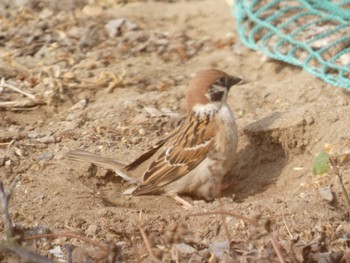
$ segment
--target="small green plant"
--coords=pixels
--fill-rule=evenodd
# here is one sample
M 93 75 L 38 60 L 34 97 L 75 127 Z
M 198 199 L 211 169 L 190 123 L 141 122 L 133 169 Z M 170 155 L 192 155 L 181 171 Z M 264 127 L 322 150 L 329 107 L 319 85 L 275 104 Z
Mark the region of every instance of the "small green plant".
M 343 172 L 350 163 L 350 149 L 346 148 L 339 151 L 335 152 L 333 146 L 329 144 L 326 144 L 323 151 L 319 152 L 316 156 L 313 163 L 312 171 L 314 175 L 321 175 L 330 172 L 330 171 L 337 176 L 341 186 L 343 194 L 345 198 L 345 202 L 348 212 L 348 218 L 350 215 L 350 199 L 347 191 L 344 185 L 343 180 Z
M 328 153 L 324 151 L 320 151 L 316 156 L 314 160 L 313 167 L 312 171 L 314 175 L 318 175 L 323 174 L 328 172 L 330 167 L 329 158 L 330 157 L 329 153 Z

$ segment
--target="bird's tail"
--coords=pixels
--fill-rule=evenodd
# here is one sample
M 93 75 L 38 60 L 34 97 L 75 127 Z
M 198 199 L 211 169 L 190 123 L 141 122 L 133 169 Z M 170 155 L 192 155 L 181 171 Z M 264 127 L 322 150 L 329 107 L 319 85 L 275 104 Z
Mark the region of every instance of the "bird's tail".
M 98 166 L 115 171 L 116 174 L 126 180 L 133 183 L 137 182 L 138 181 L 134 179 L 123 172 L 123 169 L 127 164 L 115 159 L 107 157 L 104 157 L 87 151 L 79 150 L 72 150 L 67 153 L 66 156 L 68 159 L 76 161 L 83 161 L 87 162 L 92 163 Z

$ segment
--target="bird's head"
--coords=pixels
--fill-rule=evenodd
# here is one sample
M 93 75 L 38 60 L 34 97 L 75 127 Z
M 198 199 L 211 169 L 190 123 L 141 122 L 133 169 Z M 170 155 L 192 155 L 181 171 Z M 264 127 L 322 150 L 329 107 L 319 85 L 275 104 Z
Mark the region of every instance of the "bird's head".
M 188 113 L 190 113 L 207 105 L 210 105 L 207 107 L 220 107 L 226 103 L 227 96 L 229 91 L 232 86 L 240 82 L 241 80 L 240 78 L 229 75 L 221 70 L 215 69 L 209 69 L 205 70 L 199 71 L 191 81 L 188 87 L 186 96 L 187 108 Z

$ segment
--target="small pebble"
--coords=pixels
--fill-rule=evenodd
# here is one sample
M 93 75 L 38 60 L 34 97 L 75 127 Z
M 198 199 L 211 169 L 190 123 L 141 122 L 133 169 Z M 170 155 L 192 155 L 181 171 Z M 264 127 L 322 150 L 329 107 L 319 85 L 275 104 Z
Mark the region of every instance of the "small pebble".
M 74 113 L 69 113 L 66 118 L 65 120 L 67 121 L 71 121 L 75 119 L 76 119 L 76 114 Z
M 30 139 L 34 139 L 38 137 L 39 136 L 37 132 L 28 132 L 27 137 Z
M 22 150 L 16 147 L 15 150 L 15 154 L 18 156 L 23 157 L 23 155 Z
M 136 103 L 138 102 L 132 99 L 126 99 L 126 100 L 122 102 L 123 107 L 125 107 L 127 109 L 133 109 L 137 108 L 138 104 Z
M 10 167 L 12 163 L 11 159 L 10 159 L 6 161 L 5 164 L 6 167 Z
M 308 115 L 306 116 L 304 117 L 306 118 L 304 118 L 306 122 L 307 125 L 311 125 L 315 122 L 313 117 Z
M 86 235 L 88 236 L 92 236 L 92 237 L 96 235 L 98 227 L 97 225 L 90 225 L 85 232 Z
M 41 119 L 37 121 L 36 125 L 40 127 L 44 124 L 44 120 Z
M 330 187 L 322 187 L 324 188 L 319 188 L 319 192 L 322 199 L 328 201 L 330 204 L 334 199 L 334 197 L 332 192 L 331 191 Z
M 132 144 L 136 144 L 140 143 L 142 139 L 140 138 L 142 137 L 132 137 L 130 141 L 131 141 Z
M 222 260 L 224 257 L 225 253 L 229 253 L 230 249 L 230 247 L 227 241 L 224 241 L 220 242 L 215 242 L 211 244 L 209 244 L 209 249 L 211 253 L 212 254 L 213 254 L 218 258 Z
M 51 153 L 40 153 L 42 154 L 38 155 L 37 159 L 38 161 L 45 160 L 49 160 L 53 159 L 54 155 Z
M 8 129 L 9 132 L 15 132 L 19 131 L 19 126 L 15 125 L 11 125 Z
M 78 110 L 82 110 L 85 109 L 88 104 L 88 100 L 85 98 L 81 100 L 74 104 L 69 110 L 69 112 L 71 112 Z M 75 117 L 73 113 L 71 117 L 70 115 L 71 113 L 66 117 L 66 119 L 67 121 L 69 117 L 70 118 Z
M 55 161 L 56 160 L 60 160 L 64 159 L 65 156 L 62 154 L 58 154 L 54 156 Z
M 145 111 L 152 117 L 158 117 L 162 116 L 162 114 L 159 110 L 155 108 L 150 106 L 146 106 L 145 108 L 144 106 L 144 111 Z
M 144 136 L 146 133 L 144 129 L 142 128 L 140 128 L 139 131 L 138 131 L 141 136 Z
M 300 198 L 305 199 L 306 198 L 306 194 L 304 193 L 300 193 L 299 196 Z
M 38 142 L 39 140 L 39 142 L 47 144 L 60 142 L 61 141 L 61 137 L 57 136 L 47 136 L 37 139 Z
M 55 246 L 53 249 L 49 250 L 49 253 L 53 255 L 58 258 L 64 258 L 64 256 L 62 250 L 60 246 Z
M 174 244 L 172 247 L 173 253 L 175 254 L 179 253 L 181 254 L 188 255 L 196 253 L 197 251 L 196 249 L 189 245 L 184 243 L 180 243 L 178 244 Z

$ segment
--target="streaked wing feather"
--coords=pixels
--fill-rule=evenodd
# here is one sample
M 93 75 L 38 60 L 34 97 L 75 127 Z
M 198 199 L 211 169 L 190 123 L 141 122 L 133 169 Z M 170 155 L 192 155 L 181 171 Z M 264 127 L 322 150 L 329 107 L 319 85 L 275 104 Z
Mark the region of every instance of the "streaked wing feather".
M 165 150 L 161 152 L 158 156 L 150 165 L 144 174 L 143 179 L 143 184 L 138 187 L 134 192 L 135 195 L 150 194 L 157 194 L 162 193 L 162 189 L 167 185 L 179 179 L 197 166 L 200 162 L 204 160 L 213 144 L 213 139 L 215 135 L 215 123 L 212 116 L 207 116 L 200 118 L 194 115 L 192 117 L 187 119 L 181 126 L 179 132 L 164 144 Z
M 126 166 L 125 165 L 125 170 L 130 171 L 136 169 L 139 165 L 143 163 L 153 156 L 159 149 L 162 145 L 163 146 L 167 139 L 164 139 L 160 141 L 151 148 L 149 149 L 136 159 L 132 162 Z
M 125 165 L 125 170 L 127 171 L 131 171 L 139 167 L 139 165 L 140 165 L 152 157 L 166 142 L 170 140 L 178 134 L 178 131 L 183 123 L 183 122 L 171 133 L 165 138 L 157 142 L 153 147 L 149 149 L 136 159 L 132 162 L 126 166 Z

